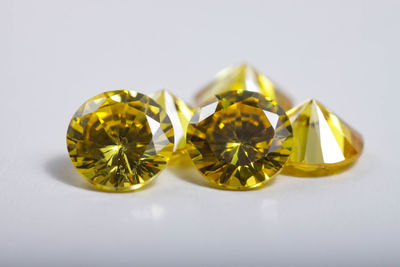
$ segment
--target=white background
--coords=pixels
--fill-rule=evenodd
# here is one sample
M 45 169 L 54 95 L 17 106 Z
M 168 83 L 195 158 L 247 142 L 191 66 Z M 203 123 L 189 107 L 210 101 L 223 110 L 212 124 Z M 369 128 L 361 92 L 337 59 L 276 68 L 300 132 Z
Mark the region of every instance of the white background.
M 0 266 L 125 266 L 313 266 L 400 266 L 400 225 L 399 128 L 398 124 L 400 39 L 399 1 L 84 1 L 0 1 L 0 141 Z M 132 89 L 148 94 L 163 87 L 187 101 L 222 68 L 243 61 L 250 63 L 275 81 L 299 103 L 310 97 L 317 98 L 363 134 L 366 143 L 363 155 L 353 168 L 339 175 L 316 179 L 296 178 L 280 175 L 272 185 L 255 191 L 243 192 L 223 191 L 207 187 L 195 170 L 170 168 L 163 171 L 154 184 L 134 193 L 114 194 L 95 191 L 78 175 L 69 160 L 65 143 L 65 134 L 70 118 L 81 103 L 102 91 L 125 88 Z

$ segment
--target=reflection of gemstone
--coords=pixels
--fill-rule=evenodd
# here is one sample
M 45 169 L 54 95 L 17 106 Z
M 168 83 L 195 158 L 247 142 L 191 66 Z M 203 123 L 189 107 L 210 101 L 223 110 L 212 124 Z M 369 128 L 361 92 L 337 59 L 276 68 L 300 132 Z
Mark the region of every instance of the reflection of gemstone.
M 275 102 L 258 93 L 241 90 L 227 92 L 219 95 L 214 99 L 195 111 L 188 127 L 187 134 L 188 152 L 195 165 L 204 176 L 218 186 L 228 189 L 242 190 L 258 187 L 267 181 L 274 175 L 279 172 L 287 160 L 291 151 L 292 141 L 292 131 L 290 123 L 285 113 Z
M 67 134 L 67 145 L 70 157 L 77 170 L 91 183 L 100 189 L 110 191 L 129 191 L 137 189 L 150 181 L 162 169 L 166 166 L 172 152 L 174 135 L 171 122 L 163 109 L 152 99 L 142 94 L 133 91 L 122 90 L 106 92 L 88 100 L 80 107 L 71 120 Z
M 329 110 L 315 100 L 310 100 L 288 111 L 288 115 L 292 124 L 295 141 L 292 154 L 284 168 L 283 173 L 297 176 L 316 176 L 334 174 L 348 167 L 357 160 L 361 153 L 363 148 L 363 140 L 360 134 L 358 133 Z
M 214 95 L 223 93 L 228 91 L 245 90 L 260 93 L 274 100 L 285 110 L 290 109 L 292 106 L 291 100 L 286 95 L 276 88 L 276 86 L 265 76 L 259 73 L 253 68 L 245 64 L 229 67 L 224 69 L 218 73 L 213 82 L 203 89 L 196 95 L 195 100 L 198 104 L 202 104 L 213 98 Z
M 153 99 L 156 100 L 159 105 L 166 111 L 172 123 L 174 129 L 175 141 L 174 151 L 180 150 L 185 147 L 186 143 L 186 132 L 187 126 L 192 115 L 195 109 L 188 105 L 182 100 L 172 94 L 164 89 L 159 91 L 149 96 Z

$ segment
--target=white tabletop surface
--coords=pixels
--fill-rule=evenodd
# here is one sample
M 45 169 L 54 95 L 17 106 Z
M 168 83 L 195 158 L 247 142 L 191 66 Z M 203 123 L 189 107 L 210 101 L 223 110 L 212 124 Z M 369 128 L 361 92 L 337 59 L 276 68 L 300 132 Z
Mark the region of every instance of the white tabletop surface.
M 81 1 L 6 1 L 0 1 L 0 125 L 0 266 L 267 266 L 400 266 L 400 261 L 400 141 L 399 121 L 400 1 Z M 226 191 L 210 188 L 193 168 L 166 168 L 153 184 L 135 193 L 115 194 L 95 191 L 77 174 L 68 157 L 65 141 L 66 129 L 71 117 L 80 104 L 90 97 L 106 90 L 126 88 L 149 94 L 163 87 L 187 101 L 223 67 L 247 61 L 277 82 L 298 103 L 312 97 L 318 99 L 362 133 L 365 139 L 365 150 L 359 161 L 352 169 L 335 176 L 313 179 L 277 176 L 274 183 L 259 190 L 242 192 Z

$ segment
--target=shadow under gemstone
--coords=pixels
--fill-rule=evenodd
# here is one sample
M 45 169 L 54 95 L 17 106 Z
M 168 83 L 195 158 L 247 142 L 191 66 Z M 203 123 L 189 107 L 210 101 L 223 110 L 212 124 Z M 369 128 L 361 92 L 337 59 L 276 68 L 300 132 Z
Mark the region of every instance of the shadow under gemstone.
M 51 177 L 65 184 L 84 189 L 98 191 L 93 189 L 89 183 L 76 171 L 69 158 L 68 155 L 59 155 L 53 157 L 46 161 L 44 165 L 44 169 L 49 173 Z

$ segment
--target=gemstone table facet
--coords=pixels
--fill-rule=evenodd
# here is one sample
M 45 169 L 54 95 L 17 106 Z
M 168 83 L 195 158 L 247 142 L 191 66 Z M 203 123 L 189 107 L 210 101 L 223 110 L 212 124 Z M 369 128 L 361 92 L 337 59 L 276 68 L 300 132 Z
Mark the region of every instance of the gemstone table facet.
M 291 151 L 292 141 L 292 131 L 290 122 L 282 108 L 278 106 L 276 102 L 258 93 L 241 90 L 236 90 L 217 95 L 212 100 L 196 110 L 188 126 L 187 134 L 188 152 L 195 166 L 202 174 L 206 178 L 216 186 L 227 189 L 242 190 L 260 187 L 278 173 L 286 162 Z
M 139 188 L 151 181 L 167 164 L 173 149 L 174 136 L 172 124 L 165 111 L 152 99 L 142 94 L 127 90 L 117 90 L 100 94 L 88 100 L 80 107 L 71 120 L 67 133 L 67 146 L 72 163 L 81 175 L 99 189 L 107 191 L 131 191 Z

